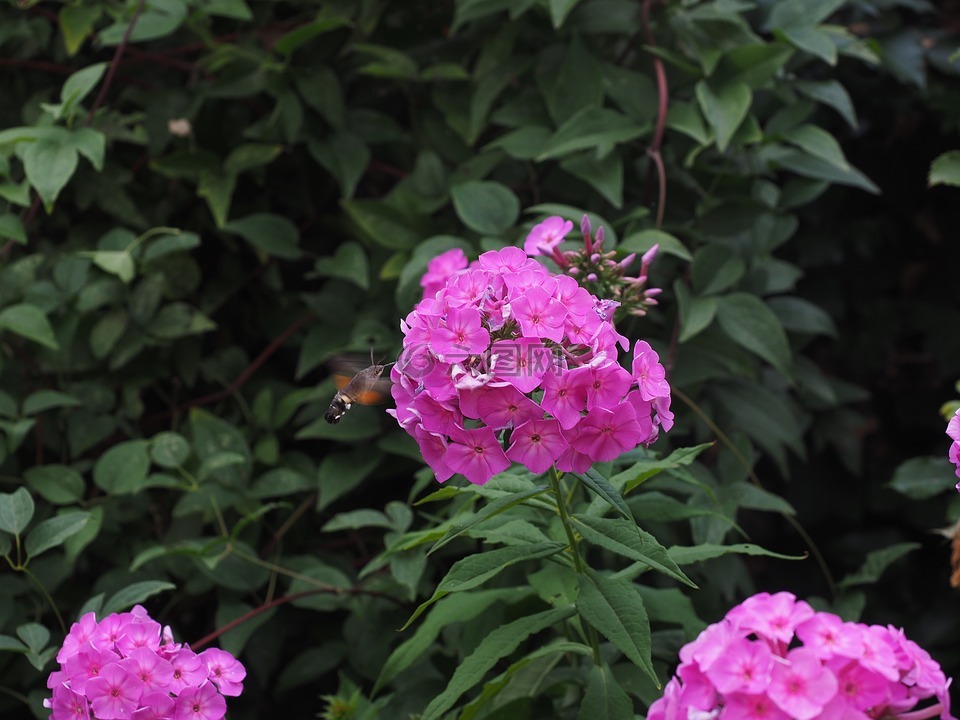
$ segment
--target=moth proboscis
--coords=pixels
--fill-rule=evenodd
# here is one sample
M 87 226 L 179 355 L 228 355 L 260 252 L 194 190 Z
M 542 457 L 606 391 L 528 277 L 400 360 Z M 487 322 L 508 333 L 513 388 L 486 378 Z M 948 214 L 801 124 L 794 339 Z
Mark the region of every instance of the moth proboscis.
M 384 385 L 390 382 L 382 378 L 383 371 L 393 363 L 379 364 L 373 361 L 373 354 L 371 349 L 371 365 L 358 371 L 352 376 L 334 373 L 334 378 L 340 388 L 333 398 L 324 416 L 325 420 L 331 424 L 338 424 L 345 413 L 355 404 L 375 404 L 386 401 L 386 393 L 381 391 Z

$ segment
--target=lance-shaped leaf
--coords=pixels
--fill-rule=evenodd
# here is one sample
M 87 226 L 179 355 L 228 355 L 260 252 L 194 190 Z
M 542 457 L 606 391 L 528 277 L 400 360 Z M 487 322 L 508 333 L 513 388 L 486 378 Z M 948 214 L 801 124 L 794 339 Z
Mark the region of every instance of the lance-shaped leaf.
M 679 568 L 664 547 L 660 545 L 652 535 L 642 530 L 632 522 L 619 519 L 599 518 L 586 515 L 575 515 L 573 519 L 576 529 L 587 541 L 616 553 L 631 560 L 642 562 L 659 571 L 693 588 L 697 587 Z
M 756 556 L 764 556 L 787 560 L 804 560 L 806 556 L 793 556 L 782 554 L 767 550 L 757 545 L 745 543 L 724 546 L 711 544 L 704 544 L 693 546 L 674 546 L 668 549 L 669 556 L 679 565 L 689 564 L 718 557 L 729 554 L 742 554 Z
M 588 577 L 581 577 L 579 594 L 576 604 L 580 616 L 615 646 L 632 662 L 647 673 L 659 689 L 660 685 L 652 665 L 651 652 L 651 637 L 648 617 L 641 598 L 630 581 L 606 577 L 591 572 Z
M 446 689 L 429 703 L 420 720 L 436 720 L 451 708 L 463 694 L 479 683 L 487 672 L 502 658 L 516 650 L 522 642 L 532 635 L 557 624 L 573 615 L 575 609 L 571 606 L 544 611 L 523 617 L 499 627 L 484 638 L 473 652 L 459 664 Z
M 564 543 L 547 542 L 529 545 L 509 546 L 465 557 L 454 564 L 437 587 L 432 597 L 420 605 L 401 629 L 405 629 L 436 601 L 453 592 L 465 591 L 479 586 L 510 566 L 524 561 L 546 557 L 558 553 L 567 547 Z
M 633 517 L 629 508 L 618 490 L 605 478 L 591 467 L 585 474 L 575 474 L 584 484 L 588 488 L 599 496 L 609 504 L 625 519 L 632 521 Z
M 608 665 L 594 665 L 590 670 L 587 687 L 576 720 L 634 720 L 633 703 L 617 681 Z

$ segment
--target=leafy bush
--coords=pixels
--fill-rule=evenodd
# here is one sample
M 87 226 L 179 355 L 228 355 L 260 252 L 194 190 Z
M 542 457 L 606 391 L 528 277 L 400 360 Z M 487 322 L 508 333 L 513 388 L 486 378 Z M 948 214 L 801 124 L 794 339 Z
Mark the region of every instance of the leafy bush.
M 213 640 L 242 659 L 250 674 L 230 716 L 431 717 L 457 706 L 461 717 L 572 717 L 606 697 L 611 717 L 629 717 L 655 699 L 680 646 L 756 586 L 791 588 L 853 619 L 876 604 L 885 622 L 913 623 L 918 598 L 896 605 L 916 585 L 899 574 L 898 593 L 873 592 L 880 574 L 943 516 L 920 504 L 901 533 L 889 519 L 904 503 L 880 492 L 881 529 L 864 523 L 877 507 L 859 504 L 915 447 L 864 471 L 859 435 L 870 414 L 867 394 L 891 317 L 943 350 L 932 414 L 960 372 L 953 310 L 930 288 L 919 308 L 938 312 L 925 326 L 872 285 L 908 253 L 899 239 L 877 244 L 893 194 L 872 205 L 884 168 L 868 133 L 885 122 L 905 83 L 934 79 L 914 99 L 947 124 L 957 116 L 935 73 L 957 72 L 947 25 L 939 29 L 926 3 L 819 1 L 459 0 L 455 3 L 330 0 L 248 3 L 243 0 L 79 0 L 72 4 L 22 3 L 2 9 L 0 140 L 0 348 L 1 549 L 5 559 L 0 611 L 0 713 L 37 714 L 60 637 L 83 612 L 111 613 L 144 601 L 197 650 Z M 650 284 L 666 289 L 652 313 L 617 324 L 628 338 L 649 338 L 670 372 L 678 425 L 649 451 L 636 450 L 549 495 L 543 482 L 515 468 L 482 487 L 458 484 L 435 491 L 415 443 L 378 407 L 354 407 L 337 426 L 324 422 L 338 366 L 401 350 L 397 323 L 418 299 L 428 260 L 453 247 L 470 254 L 521 243 L 532 224 L 551 214 L 578 221 L 584 212 L 621 256 L 661 246 Z M 593 584 L 548 558 L 584 541 Z M 649 536 L 660 566 L 670 579 L 650 579 L 630 544 Z M 927 475 L 928 499 L 953 485 L 944 452 Z M 607 626 L 624 597 L 647 612 L 618 627 Z M 474 587 L 434 590 L 467 567 Z M 914 638 L 957 636 L 934 618 Z M 568 539 L 557 513 L 566 502 L 578 534 Z M 803 529 L 823 527 L 825 558 Z M 395 630 L 433 599 L 432 608 L 401 634 Z M 839 509 L 850 522 L 835 530 L 825 511 Z M 809 550 L 818 561 L 783 561 Z M 923 556 L 948 571 L 930 545 Z M 853 572 L 837 587 L 829 571 Z M 920 166 L 957 144 L 932 149 Z

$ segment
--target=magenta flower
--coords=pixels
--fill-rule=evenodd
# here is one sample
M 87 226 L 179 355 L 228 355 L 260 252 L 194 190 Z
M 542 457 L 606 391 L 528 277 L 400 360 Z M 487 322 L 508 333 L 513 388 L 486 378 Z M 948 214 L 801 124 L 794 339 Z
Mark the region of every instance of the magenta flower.
M 510 463 L 490 427 L 460 430 L 453 438 L 447 449 L 446 460 L 450 468 L 463 475 L 473 484 L 482 485 L 493 476 L 509 467 Z
M 510 456 L 539 472 L 549 456 L 561 471 L 584 472 L 593 463 L 655 440 L 672 422 L 668 395 L 644 400 L 636 377 L 619 365 L 619 352 L 629 350 L 629 341 L 613 327 L 613 311 L 623 304 L 620 299 L 598 299 L 571 277 L 554 275 L 520 248 L 509 248 L 484 253 L 479 260 L 446 276 L 442 287 L 425 299 L 401 323 L 405 348 L 390 372 L 396 409 L 388 411 L 419 444 L 422 455 L 441 482 L 460 471 L 472 482 L 481 484 L 510 464 L 503 448 L 510 445 Z M 599 231 L 588 260 L 598 266 L 594 276 L 614 283 L 622 269 L 601 251 L 602 239 Z M 546 420 L 551 428 L 561 427 L 560 439 L 555 433 L 509 436 L 527 422 Z M 551 240 L 541 245 L 562 268 L 567 261 Z M 572 229 L 559 218 L 544 224 L 537 233 Z M 444 273 L 454 266 L 436 261 Z
M 895 628 L 844 622 L 831 613 L 818 613 L 789 593 L 759 593 L 728 612 L 725 618 L 705 629 L 696 640 L 682 648 L 676 677 L 668 683 L 663 696 L 651 705 L 647 720 L 691 718 L 801 720 L 956 719 L 950 714 L 949 681 L 929 655 Z
M 541 288 L 536 286 L 531 288 L 511 303 L 512 312 L 520 324 L 525 336 L 549 339 L 559 343 L 564 338 L 564 322 L 567 315 L 567 311 L 562 304 Z
M 634 408 L 630 403 L 620 403 L 612 411 L 602 407 L 598 407 L 590 411 L 573 430 L 569 431 L 570 443 L 575 449 L 599 461 L 611 461 L 628 450 L 636 447 L 641 438 L 639 426 Z
M 439 355 L 445 356 L 449 355 L 460 358 L 479 353 L 485 350 L 489 344 L 489 332 L 482 327 L 480 313 L 472 308 L 451 308 L 446 315 L 446 326 L 439 327 L 434 331 L 430 345 L 431 349 Z
M 51 720 L 87 720 L 89 716 L 89 710 L 87 698 L 83 695 L 62 684 L 53 689 L 52 701 L 48 706 L 52 711 Z
M 632 367 L 632 373 L 638 384 L 640 395 L 644 400 L 669 397 L 670 389 L 665 377 L 665 368 L 660 364 L 658 355 L 646 341 L 638 341 L 634 347 Z
M 573 229 L 573 223 L 558 216 L 551 216 L 533 227 L 524 242 L 524 251 L 528 256 L 550 255 L 556 247 L 562 243 L 564 239 Z
M 467 267 L 468 263 L 465 253 L 459 248 L 454 248 L 435 257 L 429 261 L 426 274 L 421 279 L 420 284 L 424 289 L 423 298 L 432 298 L 437 292 L 443 288 L 448 278 L 453 274 Z
M 207 679 L 208 672 L 206 667 L 200 659 L 198 655 L 188 648 L 184 647 L 174 656 L 170 660 L 173 670 L 172 678 L 169 686 L 172 694 L 177 695 L 186 688 L 198 686 Z
M 546 472 L 561 456 L 568 447 L 568 442 L 564 439 L 558 420 L 552 419 L 531 419 L 515 427 L 511 435 L 511 444 L 505 453 L 509 459 L 522 464 L 532 472 L 538 474 Z
M 145 692 L 164 690 L 169 686 L 173 678 L 174 669 L 171 663 L 161 657 L 155 652 L 143 647 L 135 648 L 126 658 L 118 662 L 119 666 L 138 678 L 143 684 Z
M 48 678 L 46 686 L 52 690 L 52 698 L 44 700 L 44 706 L 52 709 L 52 720 L 89 720 L 91 716 L 97 720 L 172 720 L 177 712 L 188 718 L 207 720 L 223 717 L 226 705 L 223 695 L 239 695 L 246 669 L 229 653 L 216 649 L 205 650 L 202 658 L 188 648 L 175 642 L 170 627 L 162 629 L 139 605 L 129 612 L 109 615 L 98 622 L 93 614 L 89 614 L 73 625 L 60 651 L 63 662 Z M 175 701 L 175 697 L 184 694 L 189 698 L 179 707 Z
M 948 454 L 948 459 L 956 465 L 956 475 L 960 478 L 960 410 L 957 410 L 956 414 L 952 417 L 948 423 L 946 434 L 951 438 L 952 442 Z M 960 483 L 958 483 L 957 490 L 960 491 Z
M 137 677 L 123 669 L 116 662 L 102 668 L 98 676 L 90 679 L 85 686 L 85 694 L 91 705 L 94 715 L 100 720 L 127 720 L 138 707 L 144 688 L 143 684 Z
M 226 700 L 209 681 L 197 687 L 187 688 L 177 696 L 175 703 L 174 720 L 221 720 L 226 714 Z
M 821 712 L 823 708 L 837 693 L 838 683 L 836 676 L 823 667 L 814 650 L 806 648 L 798 648 L 787 652 L 786 663 L 778 663 L 774 666 L 768 692 L 770 697 L 780 709 L 796 720 L 809 720 Z
M 246 670 L 236 659 L 232 654 L 217 648 L 210 648 L 200 653 L 199 657 L 207 668 L 209 678 L 217 687 L 222 694 L 228 696 L 239 696 L 243 690 L 242 682 L 246 675 Z

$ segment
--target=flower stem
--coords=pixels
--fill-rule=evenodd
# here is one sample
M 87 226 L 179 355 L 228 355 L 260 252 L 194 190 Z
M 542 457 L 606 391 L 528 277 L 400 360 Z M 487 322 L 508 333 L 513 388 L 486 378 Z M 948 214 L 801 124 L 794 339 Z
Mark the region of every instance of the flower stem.
M 551 485 L 556 498 L 560 519 L 565 531 L 574 562 L 574 567 L 577 573 L 582 576 L 586 576 L 586 566 L 581 556 L 577 539 L 571 524 L 566 500 L 560 484 L 560 476 L 555 467 L 551 467 L 550 472 Z M 592 626 L 584 622 L 594 659 L 597 665 L 602 664 L 597 633 Z

